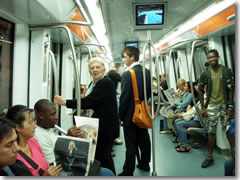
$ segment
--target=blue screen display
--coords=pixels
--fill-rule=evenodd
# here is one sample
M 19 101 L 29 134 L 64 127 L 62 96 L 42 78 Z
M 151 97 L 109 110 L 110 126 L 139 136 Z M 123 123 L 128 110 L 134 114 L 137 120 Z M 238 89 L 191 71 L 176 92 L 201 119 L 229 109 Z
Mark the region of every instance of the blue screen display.
M 152 5 L 136 5 L 136 25 L 160 25 L 164 24 L 164 5 L 162 4 L 154 4 Z

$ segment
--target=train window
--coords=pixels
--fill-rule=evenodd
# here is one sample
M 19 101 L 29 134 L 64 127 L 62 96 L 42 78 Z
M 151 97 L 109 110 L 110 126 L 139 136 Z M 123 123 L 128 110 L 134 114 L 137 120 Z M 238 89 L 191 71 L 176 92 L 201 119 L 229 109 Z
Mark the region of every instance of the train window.
M 14 33 L 13 35 L 14 29 L 14 24 L 11 23 L 0 18 L 0 112 L 1 112 L 5 109 L 11 106 L 12 96 L 12 77 L 13 51 L 13 39 Z
M 178 67 L 177 61 L 178 57 L 177 52 L 174 52 L 172 53 L 173 65 L 175 78 L 177 81 L 179 77 L 180 79 L 180 72 L 178 70 L 177 65 Z
M 225 64 L 228 68 L 232 69 L 233 73 L 235 73 L 235 67 L 234 69 L 235 65 L 235 34 L 233 34 L 228 36 L 224 36 L 223 35 L 222 40 L 224 55 L 224 60 Z
M 199 79 L 201 73 L 206 67 L 205 68 L 205 64 L 207 61 L 207 55 L 205 49 L 207 47 L 199 47 L 195 49 L 194 54 L 194 59 L 193 63 L 194 67 L 195 79 Z M 190 66 L 189 68 L 191 68 Z

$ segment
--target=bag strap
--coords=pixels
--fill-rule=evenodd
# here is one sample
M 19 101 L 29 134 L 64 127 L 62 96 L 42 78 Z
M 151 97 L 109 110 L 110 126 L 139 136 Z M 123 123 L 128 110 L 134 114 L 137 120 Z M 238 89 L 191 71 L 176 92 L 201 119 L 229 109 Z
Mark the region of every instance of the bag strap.
M 21 150 L 18 152 L 32 167 L 36 170 L 37 170 L 39 166 L 30 158 L 23 152 Z M 44 169 L 43 171 L 40 167 L 38 171 L 38 172 L 40 176 L 42 176 L 44 172 Z
M 137 84 L 136 77 L 135 73 L 133 69 L 130 69 L 130 70 L 132 81 L 133 90 L 135 102 L 137 102 L 135 101 L 139 102 L 138 89 Z

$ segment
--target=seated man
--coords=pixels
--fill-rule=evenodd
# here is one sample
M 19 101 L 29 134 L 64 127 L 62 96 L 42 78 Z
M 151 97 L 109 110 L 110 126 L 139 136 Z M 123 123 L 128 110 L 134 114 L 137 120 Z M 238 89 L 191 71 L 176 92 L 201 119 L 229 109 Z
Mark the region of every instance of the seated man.
M 37 127 L 35 131 L 35 137 L 39 143 L 45 155 L 46 160 L 51 164 L 55 164 L 55 158 L 54 149 L 55 143 L 57 139 L 57 135 L 50 129 L 53 128 L 58 121 L 58 117 L 56 109 L 56 105 L 50 101 L 46 99 L 41 99 L 36 103 L 34 107 L 36 119 L 37 121 Z M 84 132 L 79 128 L 73 126 L 73 127 L 69 129 L 67 135 L 76 137 L 80 136 Z M 100 176 L 112 176 L 114 175 L 111 170 L 110 170 L 106 168 L 100 168 L 99 172 L 95 175 Z
M 14 175 L 8 166 L 13 165 L 16 161 L 19 148 L 17 144 L 17 135 L 15 129 L 15 124 L 12 123 L 12 122 L 5 118 L 1 117 L 0 120 L 0 163 L 0 176 L 14 176 Z

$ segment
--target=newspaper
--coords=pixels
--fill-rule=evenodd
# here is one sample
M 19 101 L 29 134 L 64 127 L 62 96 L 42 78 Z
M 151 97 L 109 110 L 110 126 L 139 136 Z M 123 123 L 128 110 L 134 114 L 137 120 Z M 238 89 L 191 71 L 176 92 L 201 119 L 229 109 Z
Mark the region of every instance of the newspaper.
M 63 169 L 60 174 L 60 176 L 87 176 L 89 171 L 90 165 L 90 156 L 89 156 L 91 149 L 92 141 L 88 139 L 78 138 L 80 137 L 62 136 L 58 136 L 54 149 L 56 160 L 56 165 L 61 164 Z
M 166 106 L 163 106 L 160 110 L 160 114 L 163 116 L 168 118 L 169 115 L 173 114 L 173 110 L 172 109 L 168 109 Z
M 82 138 L 85 138 L 91 141 L 92 141 L 92 145 L 90 153 L 90 160 L 93 162 L 95 158 L 95 154 L 97 142 L 99 122 L 99 120 L 98 118 L 94 118 L 79 116 L 74 116 L 75 122 L 76 123 L 76 127 L 78 127 L 82 130 L 85 131 L 85 134 L 82 135 Z
M 171 105 L 175 104 L 180 98 L 176 95 L 175 90 L 172 88 L 168 88 L 170 89 L 164 90 L 164 94 L 165 94 L 168 100 Z

